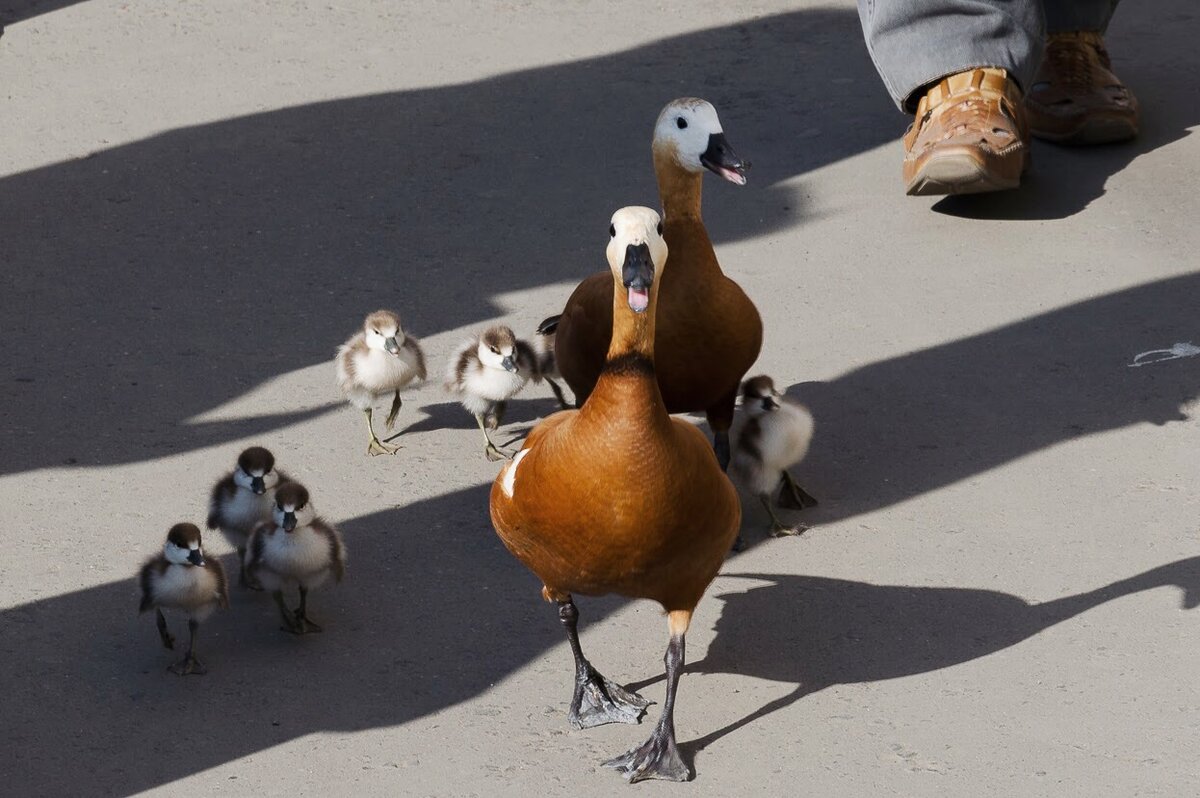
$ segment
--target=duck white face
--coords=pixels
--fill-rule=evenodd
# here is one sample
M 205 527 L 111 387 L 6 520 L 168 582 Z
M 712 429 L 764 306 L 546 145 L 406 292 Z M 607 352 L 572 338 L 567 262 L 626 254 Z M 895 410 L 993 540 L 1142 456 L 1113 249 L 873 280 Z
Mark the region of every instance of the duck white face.
M 477 354 L 480 361 L 485 367 L 513 372 L 519 370 L 516 358 L 516 337 L 510 328 L 501 326 L 492 328 L 484 332 L 477 347 Z
M 239 457 L 233 473 L 233 477 L 235 484 L 242 488 L 250 490 L 256 494 L 261 495 L 278 484 L 279 478 L 274 469 L 274 457 L 270 451 L 262 447 L 254 446 L 243 451 Z
M 310 502 L 307 490 L 296 482 L 289 482 L 282 486 L 276 493 L 273 511 L 273 519 L 276 525 L 290 533 L 297 528 L 309 525 L 317 515 Z
M 201 545 L 201 538 L 199 529 L 194 524 L 182 523 L 174 525 L 169 532 L 167 540 L 164 546 L 164 555 L 168 562 L 173 564 L 195 566 L 204 565 L 204 560 Z
M 659 214 L 650 208 L 639 206 L 630 206 L 618 210 L 612 216 L 609 230 L 610 240 L 606 249 L 606 255 L 611 269 L 620 279 L 627 292 L 628 306 L 637 313 L 644 312 L 649 306 L 652 295 L 656 295 L 658 284 L 656 278 L 661 271 L 667 259 L 667 245 L 662 236 L 662 223 Z
M 662 111 L 656 123 L 653 142 L 654 148 L 671 153 L 676 163 L 687 171 L 698 173 L 707 169 L 738 185 L 746 184 L 745 171 L 749 165 L 738 157 L 726 139 L 714 107 L 706 101 L 698 98 L 680 98 L 669 103 Z
M 368 316 L 364 323 L 364 333 L 367 346 L 372 349 L 386 351 L 394 355 L 398 355 L 405 341 L 405 336 L 398 317 L 389 311 L 378 311 Z

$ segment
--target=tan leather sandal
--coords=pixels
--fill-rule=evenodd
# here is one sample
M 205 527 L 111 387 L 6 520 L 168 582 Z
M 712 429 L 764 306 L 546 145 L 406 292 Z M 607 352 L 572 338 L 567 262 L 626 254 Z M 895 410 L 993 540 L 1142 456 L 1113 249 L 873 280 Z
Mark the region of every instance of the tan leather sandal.
M 1138 105 L 1134 96 L 1111 71 L 1111 64 L 1101 33 L 1077 31 L 1052 34 L 1047 39 L 1045 56 L 1026 98 L 1026 110 L 1033 136 L 1070 145 L 1109 143 L 1131 139 L 1138 134 Z
M 909 195 L 929 195 L 974 193 L 1016 188 L 1029 160 L 1028 137 L 1019 89 L 1002 68 L 976 68 L 947 77 L 929 89 L 919 102 L 915 120 L 904 137 L 905 153 L 903 175 Z

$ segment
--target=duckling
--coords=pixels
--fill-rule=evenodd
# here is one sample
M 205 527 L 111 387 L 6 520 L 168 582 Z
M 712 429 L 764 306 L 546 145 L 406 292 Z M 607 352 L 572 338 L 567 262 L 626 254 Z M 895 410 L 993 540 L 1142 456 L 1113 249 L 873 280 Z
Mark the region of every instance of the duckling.
M 662 715 L 647 742 L 606 763 L 632 782 L 648 778 L 686 780 L 690 774 L 677 749 L 674 726 L 676 694 L 684 663 L 684 638 L 696 605 L 717 573 L 738 531 L 741 513 L 736 490 L 720 468 L 704 434 L 691 424 L 669 417 L 656 378 L 655 323 L 668 248 L 662 236 L 659 215 L 649 208 L 627 207 L 613 214 L 607 254 L 613 285 L 613 327 L 605 365 L 586 403 L 579 409 L 554 414 L 536 426 L 512 461 L 503 467 L 490 492 L 492 523 L 507 549 L 543 581 L 542 597 L 556 603 L 575 662 L 575 683 L 568 719 L 577 729 L 612 722 L 637 723 L 649 701 L 605 678 L 583 655 L 577 631 L 578 613 L 572 594 L 601 595 L 610 593 L 658 601 L 667 612 L 670 639 L 666 652 L 667 695 Z
M 245 557 L 245 567 L 248 575 L 270 590 L 280 611 L 284 630 L 299 635 L 323 630 L 307 616 L 307 592 L 325 582 L 332 576 L 339 584 L 345 572 L 345 548 L 339 532 L 316 515 L 305 487 L 293 481 L 281 485 L 276 491 L 272 519 L 258 526 L 251 534 Z M 294 612 L 289 609 L 283 597 L 283 588 L 294 583 L 299 589 L 299 606 Z
M 723 274 L 700 214 L 703 171 L 709 170 L 738 185 L 745 184 L 746 165 L 729 146 L 714 107 L 702 99 L 682 98 L 665 105 L 656 122 L 652 145 L 654 167 L 664 214 L 664 237 L 671 252 L 672 266 L 663 277 L 655 343 L 659 386 L 669 413 L 704 411 L 714 435 L 714 448 L 723 469 L 728 466 L 730 455 L 729 433 L 741 379 L 757 359 L 762 344 L 762 323 L 756 307 L 739 286 Z M 607 273 L 597 273 L 580 282 L 559 317 L 548 318 L 541 327 L 555 330 L 557 365 L 579 404 L 585 403 L 603 371 L 612 328 L 613 285 Z
M 386 428 L 391 431 L 402 404 L 400 390 L 413 381 L 426 379 L 425 358 L 418 339 L 404 332 L 398 315 L 388 310 L 379 310 L 367 316 L 360 331 L 339 347 L 335 359 L 338 383 L 347 400 L 365 413 L 370 437 L 368 455 L 395 454 L 399 447 L 385 444 L 377 438 L 372 426 L 372 404 L 381 394 L 394 393 L 390 410 L 385 420 Z
M 554 378 L 562 379 L 558 369 L 554 349 L 554 340 L 553 331 L 543 332 L 539 326 L 538 334 L 533 340 L 532 346 L 536 357 L 536 373 L 535 382 L 545 381 L 551 389 L 561 409 L 568 409 L 572 406 L 567 403 L 563 391 Z
M 207 670 L 194 653 L 198 627 L 215 609 L 229 607 L 227 583 L 224 571 L 219 561 L 204 559 L 200 529 L 192 523 L 178 523 L 171 527 L 161 553 L 149 559 L 138 572 L 142 596 L 138 613 L 154 608 L 156 612 L 158 633 L 165 648 L 174 650 L 174 638 L 168 629 L 162 607 L 183 610 L 188 616 L 189 639 L 187 652 L 183 659 L 168 668 L 178 675 L 205 674 Z
M 222 477 L 212 488 L 206 525 L 208 529 L 219 529 L 225 537 L 237 550 L 240 571 L 239 585 L 251 589 L 260 589 L 247 578 L 243 563 L 248 535 L 258 524 L 270 519 L 274 500 L 274 491 L 278 484 L 288 480 L 287 476 L 275 469 L 275 458 L 269 450 L 260 446 L 253 446 L 244 450 L 239 456 L 234 470 Z
M 778 518 L 771 504 L 771 495 L 779 488 L 781 505 L 795 509 L 815 506 L 818 502 L 798 485 L 787 469 L 802 460 L 808 450 L 813 432 L 813 419 L 807 409 L 784 398 L 768 375 L 759 375 L 746 381 L 742 388 L 743 407 L 748 417 L 739 434 L 730 469 L 731 475 L 761 501 L 772 519 L 771 535 L 775 536 L 798 535 L 809 529 L 805 524 L 786 525 Z
M 502 422 L 507 400 L 519 392 L 529 380 L 537 375 L 537 358 L 531 346 L 517 338 L 511 328 L 498 324 L 464 342 L 449 360 L 445 386 L 448 391 L 459 396 L 463 407 L 474 416 L 486 440 L 485 454 L 489 460 L 495 461 L 512 456 L 494 445 L 488 431 L 497 429 Z

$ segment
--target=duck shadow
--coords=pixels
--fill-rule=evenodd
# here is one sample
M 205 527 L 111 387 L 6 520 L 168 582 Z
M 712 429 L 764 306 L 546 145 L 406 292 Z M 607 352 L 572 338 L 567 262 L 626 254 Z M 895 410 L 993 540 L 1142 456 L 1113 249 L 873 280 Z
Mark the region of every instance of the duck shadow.
M 1170 586 L 1182 590 L 1181 607 L 1190 610 L 1200 605 L 1200 556 L 1179 560 L 1093 590 L 1035 604 L 1018 596 L 991 590 L 880 585 L 840 579 L 782 574 L 725 574 L 725 578 L 746 578 L 769 583 L 715 596 L 724 603 L 705 657 L 687 665 L 687 673 L 744 675 L 794 685 L 795 689 L 735 721 L 700 738 L 680 743 L 680 750 L 690 762 L 709 745 L 755 721 L 833 685 L 883 681 L 952 667 L 1008 648 L 1102 604 L 1147 590 Z M 635 690 L 661 680 L 660 676 L 630 685 Z
M 806 458 L 793 470 L 802 485 L 822 502 L 800 516 L 807 522 L 837 521 L 935 490 L 1045 448 L 1098 433 L 1145 423 L 1159 426 L 1188 420 L 1184 409 L 1200 395 L 1200 358 L 1179 359 L 1134 368 L 1129 365 L 1136 355 L 1200 337 L 1200 272 L 1149 283 L 1070 305 L 993 330 L 855 369 L 831 381 L 793 384 L 787 392 L 811 410 L 816 432 Z
M 449 401 L 443 403 L 422 405 L 418 410 L 426 416 L 406 427 L 397 434 L 404 434 L 445 429 L 478 429 L 474 418 L 459 402 Z M 509 400 L 498 434 L 506 434 L 514 431 L 527 432 L 539 421 L 561 410 L 552 396 L 545 398 L 517 398 Z
M 5 339 L 12 352 L 33 353 L 0 365 L 0 473 L 16 473 L 72 461 L 80 467 L 137 462 L 273 431 L 296 419 L 263 415 L 232 428 L 206 427 L 170 447 L 171 431 L 275 377 L 327 360 L 371 308 L 393 306 L 415 334 L 424 336 L 473 325 L 506 313 L 491 297 L 578 279 L 605 267 L 601 240 L 613 209 L 630 203 L 657 204 L 649 141 L 658 110 L 673 97 L 694 93 L 715 102 L 732 143 L 756 164 L 746 188 L 711 181 L 705 199 L 716 243 L 752 238 L 802 223 L 804 198 L 784 181 L 893 138 L 887 100 L 863 48 L 853 9 L 815 9 L 768 16 L 680 35 L 604 55 L 516 71 L 460 84 L 320 102 L 179 129 L 0 179 L 0 218 L 4 218 L 6 285 L 0 297 Z M 822 82 L 835 78 L 860 87 L 827 103 Z M 92 431 L 86 448 L 60 432 L 74 428 Z M 52 319 L 55 338 L 70 345 L 51 345 L 45 334 Z M 800 146 L 793 131 L 807 131 Z

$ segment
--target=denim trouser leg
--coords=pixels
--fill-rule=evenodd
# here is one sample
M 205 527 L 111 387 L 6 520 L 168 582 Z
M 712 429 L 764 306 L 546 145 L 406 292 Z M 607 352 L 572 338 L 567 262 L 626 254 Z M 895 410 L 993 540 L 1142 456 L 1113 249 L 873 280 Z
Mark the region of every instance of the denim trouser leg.
M 1044 7 L 1047 33 L 1077 31 L 1090 31 L 1105 32 L 1112 15 L 1117 5 L 1117 0 L 1044 0 Z
M 920 96 L 913 96 L 918 89 L 945 76 L 980 66 L 1004 68 L 1023 88 L 1029 86 L 1042 56 L 1044 33 L 1041 0 L 858 0 L 858 7 L 868 49 L 889 93 L 902 110 L 914 111 Z

